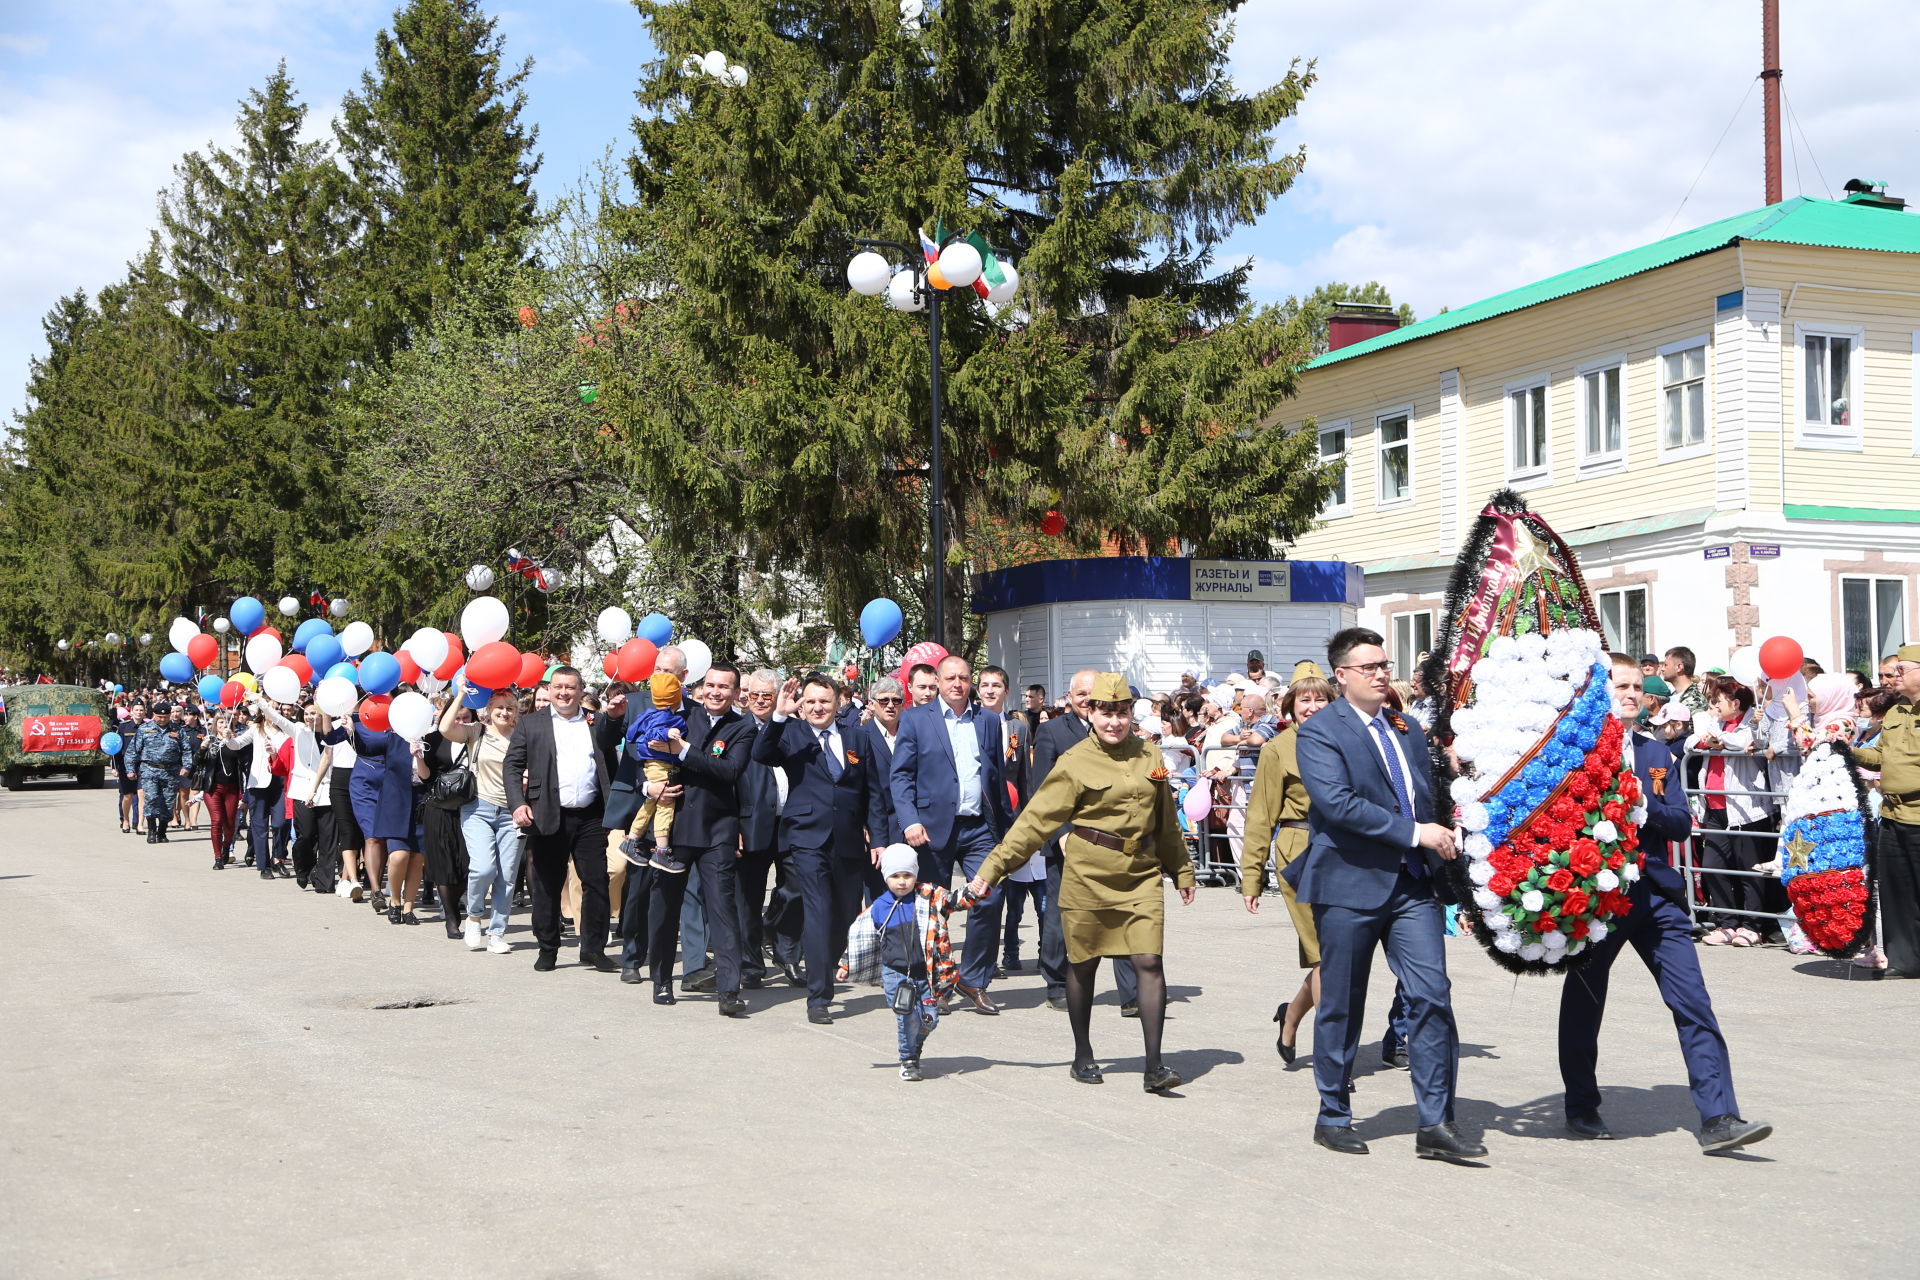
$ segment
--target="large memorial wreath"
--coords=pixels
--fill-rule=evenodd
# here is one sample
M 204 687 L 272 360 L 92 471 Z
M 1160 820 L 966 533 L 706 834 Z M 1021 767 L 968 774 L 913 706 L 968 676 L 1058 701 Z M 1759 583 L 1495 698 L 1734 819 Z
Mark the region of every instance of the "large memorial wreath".
M 1872 886 L 1868 866 L 1866 795 L 1848 748 L 1841 742 L 1822 742 L 1812 747 L 1785 797 L 1778 872 L 1807 939 L 1824 954 L 1844 959 L 1857 951 L 1868 934 L 1873 916 Z

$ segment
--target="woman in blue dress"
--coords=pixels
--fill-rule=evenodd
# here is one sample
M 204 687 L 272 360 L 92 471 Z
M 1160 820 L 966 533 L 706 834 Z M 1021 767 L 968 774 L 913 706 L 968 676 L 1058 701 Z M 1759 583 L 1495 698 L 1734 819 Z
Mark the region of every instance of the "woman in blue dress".
M 373 908 L 395 924 L 418 924 L 413 908 L 419 886 L 422 861 L 417 819 L 416 780 L 424 773 L 418 747 L 390 730 L 376 730 L 362 725 L 357 710 L 346 725 L 337 727 L 328 739 L 350 738 L 357 756 L 349 782 L 349 797 L 356 822 L 363 834 L 365 864 L 373 891 Z M 391 895 L 383 890 L 383 878 L 391 885 Z

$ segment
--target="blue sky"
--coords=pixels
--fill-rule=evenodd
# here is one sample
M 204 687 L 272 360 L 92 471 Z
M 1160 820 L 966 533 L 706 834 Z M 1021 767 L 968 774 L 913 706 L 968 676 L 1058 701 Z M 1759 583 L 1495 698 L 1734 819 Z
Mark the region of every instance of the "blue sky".
M 1615 0 L 1602 6 L 1568 0 L 1318 0 L 1249 0 L 1236 19 L 1235 78 L 1251 88 L 1272 82 L 1294 57 L 1317 59 L 1320 81 L 1280 143 L 1309 150 L 1305 179 L 1227 248 L 1253 260 L 1256 295 L 1274 300 L 1324 281 L 1379 279 L 1423 316 L 1761 203 L 1759 91 L 1736 112 L 1759 66 L 1759 0 Z M 159 192 L 183 152 L 230 140 L 237 101 L 285 57 L 318 134 L 370 60 L 374 34 L 390 21 L 396 0 L 96 0 L 86 3 L 0 5 L 0 415 L 21 407 L 29 357 L 42 349 L 39 320 L 63 292 L 108 284 L 144 246 Z M 1920 41 L 1920 5 L 1859 0 L 1840 8 L 1788 1 L 1781 34 L 1786 88 L 1800 126 L 1786 171 L 1787 194 L 1835 194 L 1849 176 L 1876 178 L 1920 203 L 1920 89 L 1910 71 Z M 534 57 L 528 112 L 541 129 L 543 191 L 567 186 L 608 148 L 629 150 L 633 84 L 650 48 L 638 15 L 622 0 L 525 0 L 496 10 L 511 58 Z

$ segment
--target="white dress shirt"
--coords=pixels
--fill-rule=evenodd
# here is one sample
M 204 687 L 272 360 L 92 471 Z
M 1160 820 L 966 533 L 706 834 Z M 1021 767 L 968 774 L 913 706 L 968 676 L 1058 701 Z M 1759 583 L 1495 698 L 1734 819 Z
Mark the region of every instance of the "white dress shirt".
M 551 708 L 559 804 L 564 809 L 586 808 L 597 796 L 597 775 L 591 726 L 583 711 L 569 719 Z
M 983 814 L 983 765 L 981 760 L 974 708 L 970 706 L 957 715 L 949 705 L 940 701 L 940 713 L 954 756 L 958 788 L 957 815 L 977 817 Z
M 1373 744 L 1391 783 L 1394 770 L 1388 765 L 1387 746 L 1373 728 L 1373 718 L 1367 716 L 1343 697 L 1341 702 L 1360 723 L 1369 742 Z M 1410 789 L 1413 785 L 1415 776 L 1410 767 L 1397 734 L 1390 730 L 1386 738 L 1399 762 L 1402 776 Z M 1409 847 L 1419 845 L 1417 809 L 1409 809 L 1406 815 L 1416 826 Z M 1412 796 L 1404 793 L 1400 798 L 1404 804 L 1412 804 Z M 1384 702 L 1375 716 L 1383 716 L 1388 712 Z

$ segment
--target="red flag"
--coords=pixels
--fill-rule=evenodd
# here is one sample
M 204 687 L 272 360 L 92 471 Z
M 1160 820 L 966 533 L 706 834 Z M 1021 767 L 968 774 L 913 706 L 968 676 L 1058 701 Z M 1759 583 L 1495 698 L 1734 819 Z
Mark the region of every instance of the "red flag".
M 310 595 L 308 599 L 308 605 L 315 607 L 326 607 L 328 602 L 325 596 L 316 589 Z

